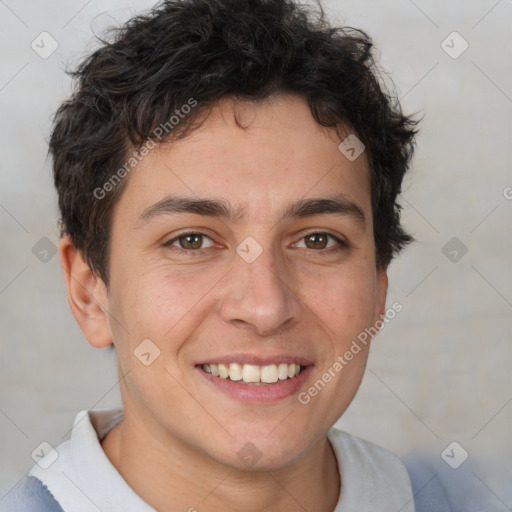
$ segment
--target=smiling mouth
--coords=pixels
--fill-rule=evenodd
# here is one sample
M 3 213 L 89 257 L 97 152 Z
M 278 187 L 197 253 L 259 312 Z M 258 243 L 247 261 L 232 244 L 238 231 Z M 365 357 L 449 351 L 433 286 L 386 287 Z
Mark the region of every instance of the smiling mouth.
M 234 381 L 243 384 L 273 384 L 297 377 L 306 367 L 294 363 L 290 364 L 284 363 L 267 365 L 261 366 L 249 364 L 230 363 L 222 364 L 224 363 L 215 364 L 212 363 L 199 365 L 204 372 L 221 379 Z

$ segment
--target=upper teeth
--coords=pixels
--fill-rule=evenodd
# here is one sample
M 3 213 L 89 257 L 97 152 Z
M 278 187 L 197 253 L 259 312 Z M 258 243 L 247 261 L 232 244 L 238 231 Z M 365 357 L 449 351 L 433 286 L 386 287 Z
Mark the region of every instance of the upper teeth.
M 279 380 L 283 380 L 297 376 L 301 370 L 300 364 L 289 364 L 285 363 L 260 366 L 249 364 L 240 364 L 236 363 L 224 364 L 219 364 L 203 364 L 202 367 L 204 371 L 218 377 L 235 381 L 242 381 L 248 383 L 256 383 L 260 382 L 267 383 L 274 383 Z

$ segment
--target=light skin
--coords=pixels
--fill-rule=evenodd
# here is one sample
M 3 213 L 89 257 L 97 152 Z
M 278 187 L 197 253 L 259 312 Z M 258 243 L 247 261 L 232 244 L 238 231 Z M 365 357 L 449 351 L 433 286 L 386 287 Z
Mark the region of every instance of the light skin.
M 292 95 L 281 95 L 259 103 L 237 102 L 236 111 L 246 129 L 236 126 L 232 100 L 226 98 L 214 107 L 202 126 L 183 139 L 156 147 L 131 173 L 113 213 L 108 288 L 85 264 L 67 236 L 62 239 L 59 247 L 71 309 L 89 343 L 96 347 L 116 346 L 125 418 L 101 443 L 108 458 L 135 492 L 159 512 L 196 509 L 200 512 L 244 510 L 248 512 L 302 510 L 329 512 L 336 508 L 342 477 L 326 434 L 350 404 L 361 382 L 369 349 L 364 347 L 306 406 L 297 401 L 298 392 L 308 390 L 349 347 L 358 334 L 374 324 L 384 314 L 387 283 L 386 271 L 376 267 L 368 166 L 365 154 L 351 162 L 338 149 L 340 139 L 334 128 L 324 128 L 314 121 L 306 100 Z M 211 382 L 199 364 L 234 356 L 259 358 L 301 357 L 309 369 L 299 389 L 285 397 L 249 402 L 224 392 Z M 151 208 L 169 196 L 222 201 L 240 216 L 233 218 L 189 212 L 165 211 L 165 206 Z M 284 218 L 282 213 L 300 201 L 337 198 L 337 212 L 327 212 L 325 202 L 297 216 L 297 208 Z M 161 351 L 159 357 L 146 367 L 133 352 L 147 338 Z M 250 264 L 235 249 L 250 236 L 264 251 Z M 257 449 L 258 459 L 251 467 L 238 454 L 248 442 Z M 198 238 L 183 236 L 186 232 L 204 234 Z

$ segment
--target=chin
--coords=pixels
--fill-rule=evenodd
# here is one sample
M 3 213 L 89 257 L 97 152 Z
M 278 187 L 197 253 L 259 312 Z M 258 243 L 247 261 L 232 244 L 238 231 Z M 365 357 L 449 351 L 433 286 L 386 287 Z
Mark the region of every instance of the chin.
M 240 431 L 240 435 L 234 435 L 229 444 L 215 454 L 214 458 L 220 463 L 238 470 L 255 471 L 276 471 L 284 468 L 292 464 L 302 457 L 313 446 L 314 440 L 304 438 L 304 432 L 291 432 L 282 424 L 275 432 L 270 429 L 255 431 L 254 435 L 249 431 Z M 283 428 L 283 432 L 277 433 L 279 428 Z M 211 452 L 212 445 L 208 446 Z M 277 428 L 275 423 L 272 428 Z
M 255 445 L 248 442 L 239 449 L 235 457 L 233 457 L 233 452 L 222 454 L 216 457 L 216 461 L 224 466 L 229 467 L 237 471 L 264 472 L 275 472 L 285 468 L 293 464 L 300 456 L 294 449 L 291 453 L 280 450 L 270 453 L 266 450 L 259 450 Z

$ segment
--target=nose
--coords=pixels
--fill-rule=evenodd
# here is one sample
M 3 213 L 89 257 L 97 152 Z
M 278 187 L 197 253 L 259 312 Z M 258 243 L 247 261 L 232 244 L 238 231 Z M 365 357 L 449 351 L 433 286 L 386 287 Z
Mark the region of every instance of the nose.
M 294 288 L 293 278 L 279 262 L 277 257 L 269 251 L 264 251 L 254 262 L 249 263 L 238 257 L 231 271 L 228 275 L 228 284 L 220 301 L 220 314 L 223 320 L 237 327 L 250 330 L 262 336 L 278 334 L 283 330 L 295 325 L 300 319 L 303 307 L 302 303 Z

